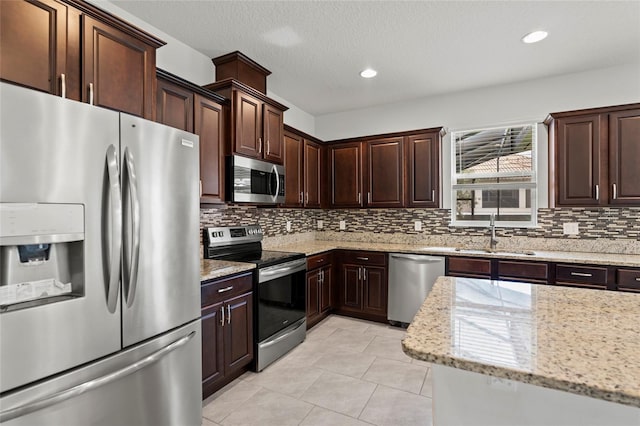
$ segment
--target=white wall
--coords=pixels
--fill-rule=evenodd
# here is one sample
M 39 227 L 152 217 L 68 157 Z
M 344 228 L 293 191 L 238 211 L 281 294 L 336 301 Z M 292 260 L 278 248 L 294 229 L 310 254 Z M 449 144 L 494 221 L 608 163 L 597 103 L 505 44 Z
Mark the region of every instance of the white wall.
M 323 140 L 329 140 L 383 133 L 441 126 L 455 130 L 529 120 L 542 121 L 549 113 L 554 112 L 629 103 L 640 102 L 640 64 L 636 64 L 589 71 L 512 84 L 454 93 L 320 116 L 315 119 L 316 136 Z
M 161 39 L 168 43 L 157 50 L 156 59 L 157 67 L 179 76 L 184 79 L 198 85 L 204 85 L 215 81 L 215 67 L 210 58 L 133 15 L 107 0 L 89 0 L 90 2 Z M 270 92 L 268 96 L 290 108 L 285 113 L 284 119 L 286 124 L 310 134 L 315 135 L 314 117 L 307 113 L 286 100 Z M 152 2 L 149 2 L 149 7 L 153 7 Z

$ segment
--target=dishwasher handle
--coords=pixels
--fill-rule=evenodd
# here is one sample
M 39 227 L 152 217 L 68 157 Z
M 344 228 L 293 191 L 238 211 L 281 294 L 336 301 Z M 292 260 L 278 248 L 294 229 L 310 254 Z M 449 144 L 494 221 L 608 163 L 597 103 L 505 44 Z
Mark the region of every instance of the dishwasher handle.
M 391 258 L 398 259 L 410 260 L 415 262 L 426 263 L 436 263 L 444 261 L 445 257 L 439 257 L 419 255 L 399 254 L 394 253 L 389 255 Z

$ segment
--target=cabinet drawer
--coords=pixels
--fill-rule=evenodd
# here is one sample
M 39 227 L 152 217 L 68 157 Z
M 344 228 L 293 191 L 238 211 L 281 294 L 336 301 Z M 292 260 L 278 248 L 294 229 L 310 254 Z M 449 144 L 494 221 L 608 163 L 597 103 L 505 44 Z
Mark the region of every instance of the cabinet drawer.
M 622 269 L 618 268 L 617 271 L 617 285 L 618 289 L 625 290 L 640 292 L 640 269 Z
M 252 274 L 248 273 L 239 276 L 224 278 L 203 284 L 201 287 L 201 307 L 209 306 L 210 305 L 246 292 L 252 291 L 253 285 Z
M 579 284 L 587 287 L 602 288 L 606 288 L 607 280 L 607 267 L 602 267 L 584 266 L 566 265 L 558 264 L 556 267 L 556 284 L 563 284 L 565 283 L 573 285 Z
M 345 263 L 367 265 L 386 266 L 386 253 L 377 252 L 359 251 L 342 251 L 342 261 Z
M 548 266 L 546 263 L 511 261 L 498 260 L 498 275 L 499 279 L 511 278 L 520 279 L 525 279 L 534 282 L 542 282 L 546 283 L 548 280 Z
M 483 259 L 460 257 L 449 257 L 448 262 L 448 268 L 447 275 L 476 277 L 483 278 L 491 278 L 491 259 Z
M 326 252 L 314 255 L 307 258 L 307 270 L 309 271 L 332 263 L 333 257 L 331 252 Z

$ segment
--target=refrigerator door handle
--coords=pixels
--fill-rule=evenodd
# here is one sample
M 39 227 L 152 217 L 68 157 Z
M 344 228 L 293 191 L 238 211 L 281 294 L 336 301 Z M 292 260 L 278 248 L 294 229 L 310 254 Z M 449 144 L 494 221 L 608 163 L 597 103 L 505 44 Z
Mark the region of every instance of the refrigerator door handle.
M 133 219 L 132 220 L 132 239 L 131 262 L 129 274 L 129 286 L 126 301 L 128 307 L 132 306 L 135 296 L 136 291 L 140 249 L 140 204 L 137 189 L 137 178 L 132 153 L 125 147 L 124 157 L 127 170 L 128 186 L 132 202 L 131 207 Z
M 197 332 L 193 331 L 185 336 L 152 353 L 143 359 L 111 373 L 105 375 L 81 384 L 35 400 L 16 407 L 4 410 L 0 412 L 0 422 L 5 422 L 15 418 L 24 416 L 31 413 L 59 403 L 120 379 L 147 367 L 163 358 L 171 352 L 185 345 L 189 340 L 193 338 Z
M 107 167 L 111 202 L 111 250 L 107 297 L 107 307 L 110 313 L 114 313 L 117 305 L 121 264 L 122 232 L 122 206 L 121 191 L 118 168 L 118 153 L 115 145 L 109 145 L 106 154 L 106 163 Z

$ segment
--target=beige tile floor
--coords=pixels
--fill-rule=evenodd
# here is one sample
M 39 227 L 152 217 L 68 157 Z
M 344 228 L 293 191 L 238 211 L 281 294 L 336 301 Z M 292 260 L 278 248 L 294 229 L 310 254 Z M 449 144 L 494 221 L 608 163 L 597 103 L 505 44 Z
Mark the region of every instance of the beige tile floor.
M 382 324 L 332 315 L 309 331 L 305 342 L 260 373 L 248 372 L 206 400 L 203 409 L 203 426 L 228 425 L 303 425 L 307 426 L 318 425 L 344 426 L 355 425 L 431 425 L 431 382 L 430 365 L 406 356 L 402 351 L 401 346 L 404 330 Z

